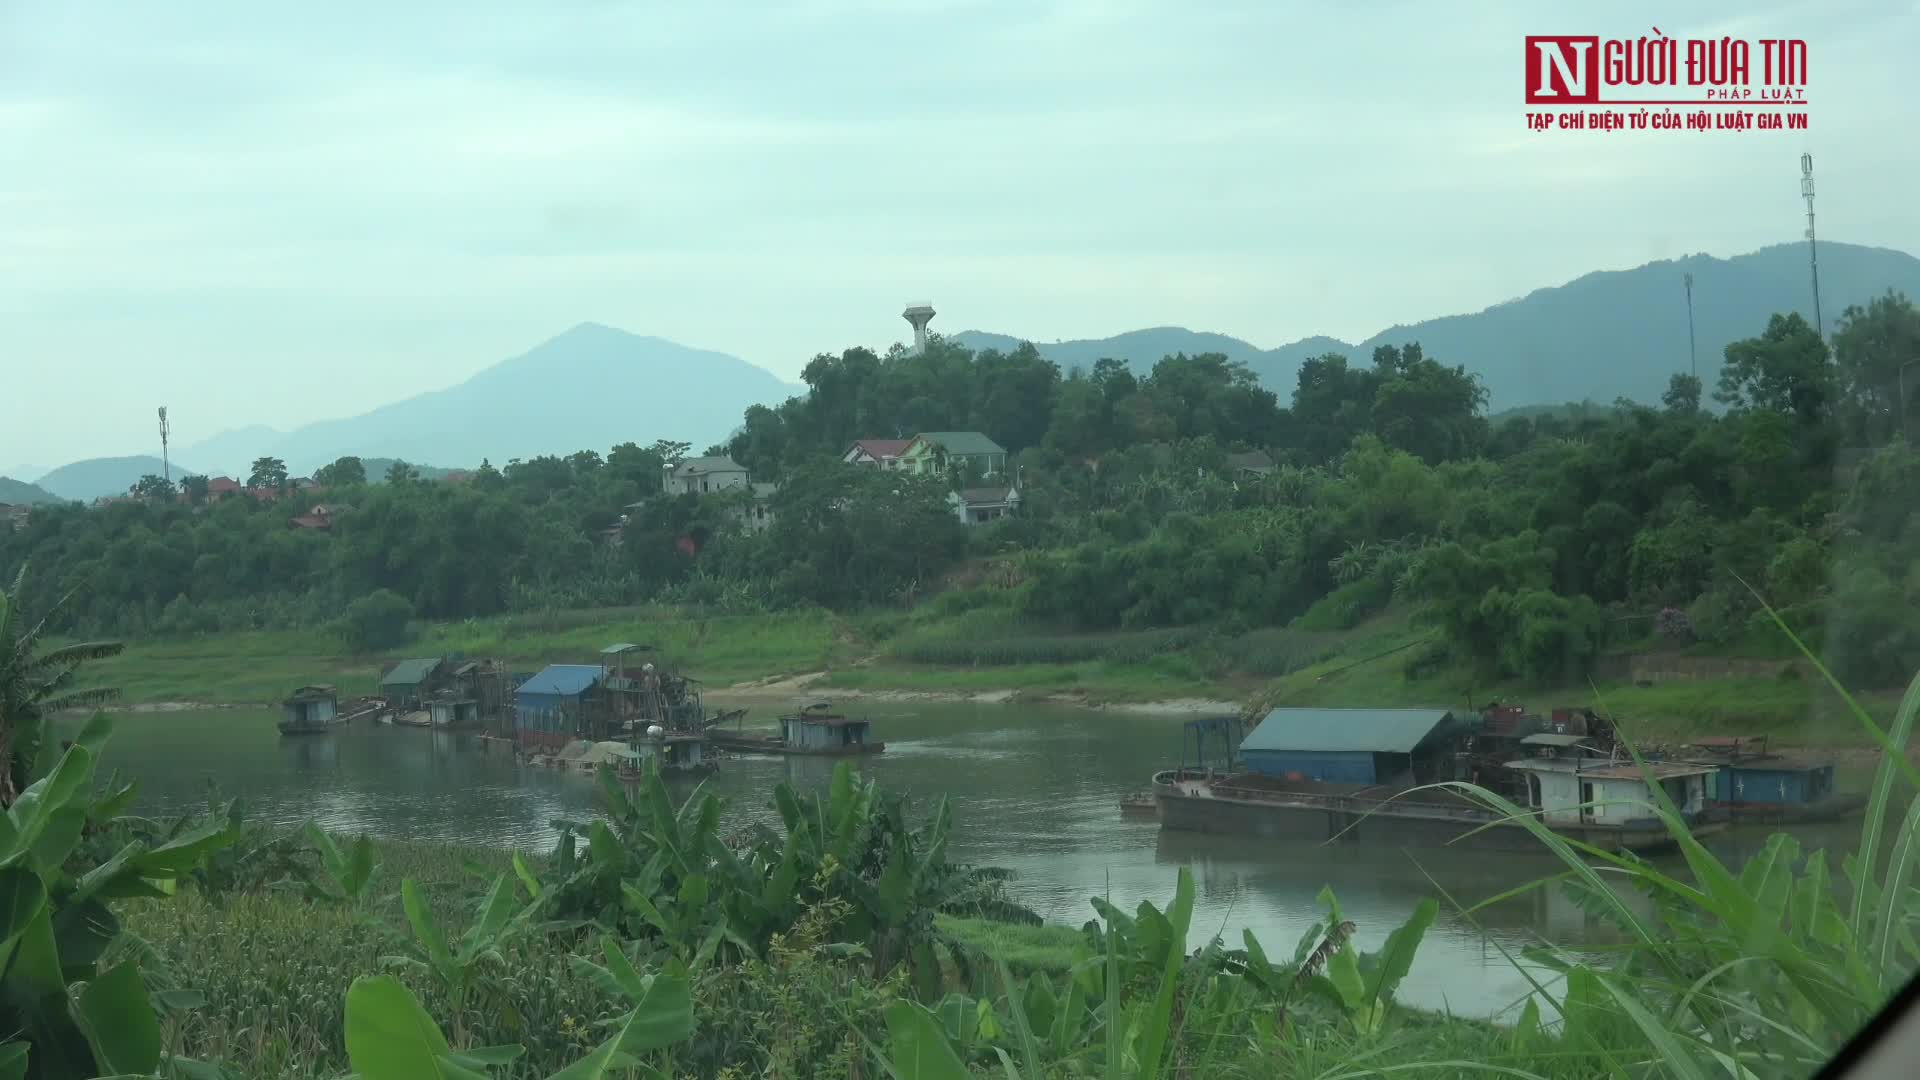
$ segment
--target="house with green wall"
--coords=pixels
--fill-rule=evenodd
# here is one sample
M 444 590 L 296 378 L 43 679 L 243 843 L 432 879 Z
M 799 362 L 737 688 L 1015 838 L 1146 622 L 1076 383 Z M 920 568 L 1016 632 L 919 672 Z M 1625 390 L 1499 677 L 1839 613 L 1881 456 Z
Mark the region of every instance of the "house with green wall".
M 1007 468 L 1007 451 L 984 434 L 977 432 L 926 432 L 915 435 L 898 457 L 898 469 L 917 475 L 945 474 L 955 469 L 966 468 L 979 477 L 1004 475 Z

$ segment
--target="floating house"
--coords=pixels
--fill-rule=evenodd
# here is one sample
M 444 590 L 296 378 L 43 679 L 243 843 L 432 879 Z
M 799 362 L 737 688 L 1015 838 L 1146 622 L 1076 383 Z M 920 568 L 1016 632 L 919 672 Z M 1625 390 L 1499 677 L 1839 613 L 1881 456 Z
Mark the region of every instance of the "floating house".
M 518 686 L 514 692 L 514 714 L 515 736 L 524 750 L 554 749 L 587 736 L 589 715 L 601 692 L 602 668 L 598 665 L 552 664 Z
M 829 712 L 823 703 L 806 708 L 797 714 L 780 717 L 780 739 L 789 753 L 858 754 L 876 751 L 885 744 L 869 742 L 870 722 Z
M 403 660 L 387 671 L 380 680 L 380 693 L 390 707 L 399 710 L 419 709 L 424 707 L 427 699 L 438 686 L 443 665 L 442 657 Z
M 1836 793 L 1833 762 L 1769 752 L 1766 736 L 1728 736 L 1697 738 L 1685 756 L 1697 764 L 1717 766 L 1718 772 L 1709 780 L 1707 797 L 1713 804 L 1724 807 L 1737 819 L 1774 822 L 1821 820 L 1842 816 L 1864 806 L 1864 796 Z
M 283 701 L 283 716 L 277 725 L 282 734 L 303 734 L 324 732 L 340 722 L 337 693 L 333 686 L 316 684 L 299 688 Z
M 1540 812 L 1541 819 L 1551 825 L 1603 826 L 1660 831 L 1665 827 L 1653 811 L 1659 800 L 1651 785 L 1657 784 L 1686 819 L 1702 818 L 1707 808 L 1707 785 L 1716 767 L 1678 762 L 1647 762 L 1644 767 L 1631 761 L 1621 762 L 1580 752 L 1578 747 L 1550 747 L 1545 755 L 1508 762 L 1507 767 L 1524 775 L 1527 794 L 1524 805 Z M 1535 735 L 1532 740 L 1571 738 L 1567 736 Z
M 1239 745 L 1239 757 L 1249 771 L 1268 777 L 1338 784 L 1376 784 L 1399 778 L 1424 782 L 1451 778 L 1452 744 L 1462 726 L 1451 711 L 1439 709 L 1274 708 Z
M 667 732 L 654 725 L 641 737 L 634 740 L 631 747 L 635 763 L 650 762 L 661 774 L 701 774 L 714 771 L 715 766 L 706 756 L 706 740 L 700 735 Z

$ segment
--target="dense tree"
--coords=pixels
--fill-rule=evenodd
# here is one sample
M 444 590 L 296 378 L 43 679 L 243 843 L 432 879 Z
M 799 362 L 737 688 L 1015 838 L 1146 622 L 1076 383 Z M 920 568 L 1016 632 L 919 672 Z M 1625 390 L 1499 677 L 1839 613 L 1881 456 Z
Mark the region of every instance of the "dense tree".
M 1772 316 L 1763 335 L 1727 345 L 1716 399 L 1735 409 L 1768 410 L 1792 416 L 1802 430 L 1815 426 L 1827 418 L 1836 398 L 1836 377 L 1828 350 L 1817 331 L 1797 313 Z
M 313 478 L 316 484 L 325 487 L 334 488 L 364 485 L 368 479 L 364 464 L 358 456 L 342 456 L 329 465 L 323 466 L 315 472 Z
M 132 492 L 137 497 L 153 499 L 172 499 L 175 494 L 175 486 L 163 477 L 155 474 L 144 474 L 133 487 Z
M 1850 306 L 1841 314 L 1832 344 L 1839 377 L 1855 417 L 1857 438 L 1877 443 L 1899 434 L 1915 442 L 1913 413 L 1920 410 L 1920 310 L 1904 295 L 1890 290 L 1864 307 Z
M 263 456 L 256 459 L 252 464 L 247 483 L 248 487 L 277 491 L 285 491 L 288 479 L 288 472 L 284 461 L 270 456 Z
M 402 460 L 396 460 L 390 464 L 383 478 L 386 484 L 396 486 L 414 483 L 420 481 L 420 474 L 414 466 Z
M 183 477 L 180 483 L 181 490 L 186 496 L 189 503 L 196 506 L 204 503 L 207 499 L 210 481 L 206 475 L 190 474 Z

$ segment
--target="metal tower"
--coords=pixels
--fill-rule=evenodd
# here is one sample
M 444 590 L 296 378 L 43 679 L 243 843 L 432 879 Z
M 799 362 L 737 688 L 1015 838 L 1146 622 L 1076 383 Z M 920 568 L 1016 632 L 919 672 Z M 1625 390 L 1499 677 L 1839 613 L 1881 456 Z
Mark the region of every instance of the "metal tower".
M 1807 225 L 1805 234 L 1809 245 L 1809 251 L 1816 330 L 1821 340 L 1825 342 L 1826 328 L 1822 319 L 1819 293 L 1814 205 L 1815 185 L 1811 153 L 1803 153 L 1801 160 L 1802 170 L 1801 190 L 1807 204 Z
M 163 476 L 170 484 L 170 467 L 168 455 L 168 447 L 170 428 L 166 406 L 158 407 L 158 424 L 163 452 Z
M 1694 279 L 1692 273 L 1685 273 L 1683 277 L 1686 294 L 1689 330 L 1690 374 L 1697 379 L 1697 360 L 1695 346 L 1695 337 L 1693 307 L 1692 302 L 1692 290 Z
M 914 328 L 914 353 L 922 353 L 926 347 L 927 327 L 936 313 L 930 302 L 922 301 L 908 305 L 902 315 Z

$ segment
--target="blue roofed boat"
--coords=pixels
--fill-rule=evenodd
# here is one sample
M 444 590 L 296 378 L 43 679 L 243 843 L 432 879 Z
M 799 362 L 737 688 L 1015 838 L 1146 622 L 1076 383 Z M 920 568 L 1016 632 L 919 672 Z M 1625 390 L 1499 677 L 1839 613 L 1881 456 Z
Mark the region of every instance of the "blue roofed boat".
M 1187 722 L 1180 767 L 1155 774 L 1153 786 L 1162 828 L 1348 843 L 1422 844 L 1459 842 L 1474 847 L 1537 849 L 1540 843 L 1529 831 L 1455 790 L 1428 786 L 1470 778 L 1475 765 L 1466 743 L 1475 725 L 1447 709 L 1278 709 L 1271 710 L 1250 733 L 1240 717 L 1215 717 Z M 1654 851 L 1674 845 L 1673 838 L 1646 805 L 1655 801 L 1651 783 L 1673 798 L 1695 834 L 1722 829 L 1725 815 L 1708 805 L 1706 783 L 1714 768 L 1684 763 L 1656 763 L 1648 773 L 1583 748 L 1551 740 L 1529 747 L 1530 755 L 1504 765 L 1527 775 L 1527 802 L 1556 833 L 1607 850 Z
M 1680 755 L 1691 761 L 1716 766 L 1718 770 L 1709 789 L 1709 800 L 1726 809 L 1735 820 L 1770 823 L 1784 823 L 1831 820 L 1860 811 L 1866 802 L 1862 794 L 1841 794 L 1835 790 L 1834 766 L 1831 761 L 1769 751 L 1766 736 L 1724 736 L 1698 738 Z

